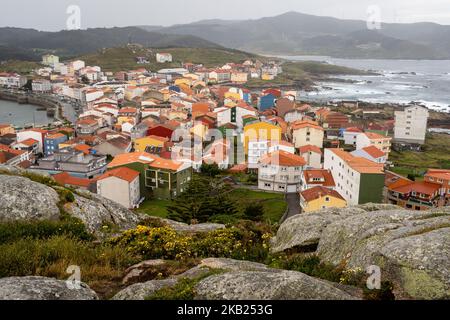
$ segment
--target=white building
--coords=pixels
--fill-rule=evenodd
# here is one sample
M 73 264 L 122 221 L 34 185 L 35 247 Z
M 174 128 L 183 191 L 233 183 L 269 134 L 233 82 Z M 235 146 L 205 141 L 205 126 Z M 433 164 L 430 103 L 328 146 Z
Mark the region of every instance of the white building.
M 308 145 L 298 148 L 299 152 L 299 155 L 303 157 L 307 164 L 305 165 L 309 168 L 321 169 L 322 167 L 322 154 L 321 149 L 316 146 L 312 145 Z
M 392 138 L 377 133 L 371 132 L 366 132 L 361 134 L 360 133 L 357 137 L 356 142 L 356 150 L 362 149 L 366 147 L 373 146 L 374 146 L 384 153 L 385 153 L 387 158 L 389 154 L 391 149 L 391 142 Z
M 36 128 L 31 128 L 33 129 L 22 130 L 24 131 L 17 132 L 17 142 L 19 143 L 25 141 L 29 139 L 33 139 L 37 141 L 38 141 L 38 149 L 37 147 L 38 152 L 43 152 L 43 146 L 44 138 L 48 131 Z
M 52 86 L 50 80 L 40 79 L 38 80 L 33 80 L 32 83 L 32 91 L 35 92 L 43 93 L 46 92 L 51 92 L 52 90 Z
M 352 128 L 347 128 L 343 133 L 344 144 L 347 145 L 351 145 L 356 146 L 357 136 L 362 133 L 364 132 L 360 129 L 355 127 L 350 127 Z
M 258 188 L 263 190 L 290 193 L 295 193 L 301 191 L 301 179 L 303 167 L 306 163 L 304 159 L 300 156 L 283 151 L 277 151 L 266 155 L 261 158 L 258 170 Z
M 414 105 L 414 106 L 405 107 L 404 111 L 395 111 L 395 116 L 394 139 L 397 142 L 411 143 L 418 144 L 425 144 L 425 137 L 427 129 L 427 123 L 429 115 L 428 109 L 424 107 Z
M 247 160 L 249 169 L 253 169 L 258 168 L 260 158 L 264 155 L 268 154 L 269 150 L 269 141 L 265 140 L 254 140 L 248 142 L 248 158 Z
M 42 58 L 42 64 L 45 65 L 50 66 L 54 68 L 55 66 L 59 64 L 59 57 L 55 55 L 47 54 L 49 55 L 44 55 Z
M 381 203 L 383 198 L 384 178 L 383 165 L 361 157 L 357 157 L 340 149 L 325 149 L 324 156 L 324 169 L 330 170 L 336 185 L 336 189 L 345 199 L 349 205 L 356 205 L 370 202 L 377 203 Z
M 0 86 L 3 86 L 11 88 L 19 88 L 23 86 L 27 83 L 27 78 L 23 76 L 17 74 L 1 73 L 0 76 Z
M 172 62 L 172 55 L 169 53 L 157 53 L 156 56 L 156 61 L 159 63 L 163 63 Z
M 375 147 L 375 146 L 372 145 L 367 147 L 353 151 L 351 154 L 357 157 L 362 157 L 374 162 L 378 163 L 383 164 L 386 162 L 387 158 L 387 154 Z
M 98 178 L 97 183 L 97 193 L 102 196 L 130 209 L 135 208 L 139 205 L 140 199 L 139 172 L 126 167 L 119 167 L 107 172 Z

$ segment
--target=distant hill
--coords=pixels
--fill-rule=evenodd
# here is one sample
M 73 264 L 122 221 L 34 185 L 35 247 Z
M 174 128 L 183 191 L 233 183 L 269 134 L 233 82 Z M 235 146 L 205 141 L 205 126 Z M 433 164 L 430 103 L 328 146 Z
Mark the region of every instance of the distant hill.
M 450 58 L 450 27 L 432 23 L 398 24 L 382 24 L 381 30 L 368 30 L 365 21 L 353 20 L 343 20 L 335 18 L 310 15 L 294 12 L 289 12 L 281 15 L 253 20 L 230 21 L 220 20 L 206 20 L 184 25 L 177 25 L 162 28 L 152 27 L 152 31 L 173 34 L 193 35 L 219 44 L 228 47 L 252 52 L 268 54 L 285 54 L 328 55 L 336 57 L 359 58 L 382 58 L 429 59 Z
M 160 49 L 131 46 L 123 46 L 121 47 L 100 49 L 93 53 L 80 56 L 78 58 L 83 60 L 89 65 L 96 65 L 101 66 L 104 71 L 111 71 L 130 70 L 142 67 L 153 71 L 165 68 L 181 67 L 183 62 L 191 62 L 205 65 L 207 67 L 221 66 L 229 62 L 239 63 L 249 59 L 257 58 L 261 60 L 266 59 L 252 54 L 232 49 L 218 48 L 160 48 Z M 173 63 L 157 63 L 155 55 L 159 49 L 172 54 L 173 58 Z M 149 62 L 148 64 L 137 64 L 136 57 L 146 57 Z
M 187 35 L 166 34 L 160 33 L 150 32 L 138 27 L 125 27 L 123 28 L 100 28 L 83 30 L 52 32 L 42 32 L 32 29 L 10 28 L 0 28 L 0 47 L 8 48 L 8 50 L 0 50 L 0 60 L 14 59 L 23 60 L 36 60 L 40 59 L 41 55 L 46 52 L 54 52 L 62 56 L 75 56 L 92 52 L 102 48 L 116 47 L 125 45 L 130 42 L 153 48 L 182 47 L 211 48 L 221 48 L 221 46 L 214 43 L 195 36 Z M 17 56 L 14 56 L 16 51 Z

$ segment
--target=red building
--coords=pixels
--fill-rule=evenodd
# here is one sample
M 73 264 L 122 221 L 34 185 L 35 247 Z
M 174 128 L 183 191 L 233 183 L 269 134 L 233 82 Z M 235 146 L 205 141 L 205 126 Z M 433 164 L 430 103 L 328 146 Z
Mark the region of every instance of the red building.
M 173 129 L 169 128 L 168 127 L 161 124 L 157 124 L 159 125 L 155 125 L 148 129 L 147 134 L 147 136 L 153 135 L 170 139 L 172 138 L 172 135 L 174 131 Z

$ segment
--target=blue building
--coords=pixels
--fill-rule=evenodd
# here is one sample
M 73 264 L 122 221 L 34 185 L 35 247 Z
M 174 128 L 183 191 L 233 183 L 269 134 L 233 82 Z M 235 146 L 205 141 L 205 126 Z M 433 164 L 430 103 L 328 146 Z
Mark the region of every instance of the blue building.
M 261 111 L 263 111 L 271 108 L 275 106 L 275 99 L 276 99 L 275 95 L 274 95 L 270 93 L 270 94 L 265 95 L 258 98 L 258 109 Z
M 44 140 L 44 154 L 46 157 L 52 155 L 54 152 L 59 151 L 59 144 L 62 143 L 66 142 L 68 140 L 67 136 L 61 133 L 57 133 L 45 137 Z

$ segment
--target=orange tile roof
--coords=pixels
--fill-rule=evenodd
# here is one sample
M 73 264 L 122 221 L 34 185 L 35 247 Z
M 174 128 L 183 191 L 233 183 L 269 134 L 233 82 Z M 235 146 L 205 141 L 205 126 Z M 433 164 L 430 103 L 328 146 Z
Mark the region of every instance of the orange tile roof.
M 151 163 L 150 162 L 150 167 L 161 169 L 172 170 L 176 171 L 181 167 L 182 167 L 184 163 L 183 162 L 175 161 L 170 159 L 166 159 L 158 157 L 157 157 L 154 159 L 156 160 Z
M 441 188 L 440 184 L 433 183 L 421 181 L 417 182 L 412 182 L 408 184 L 399 186 L 397 187 L 390 186 L 389 189 L 403 194 L 413 192 L 420 193 L 428 195 L 431 195 L 435 193 Z
M 293 154 L 280 150 L 268 154 L 261 157 L 261 163 L 266 165 L 271 164 L 269 165 L 290 166 L 302 166 L 306 165 L 306 162 L 303 157 Z
M 131 152 L 133 153 L 128 153 L 120 154 L 114 157 L 114 159 L 108 164 L 108 168 L 112 168 L 125 165 L 127 164 L 134 163 L 139 162 L 137 163 L 149 164 L 154 161 L 155 157 L 154 155 L 144 152 Z
M 319 186 L 317 186 L 300 192 L 301 195 L 307 202 L 321 198 L 325 196 L 329 196 L 337 198 L 345 201 L 345 199 L 336 191 L 325 187 Z
M 37 143 L 38 143 L 40 142 L 34 139 L 31 138 L 24 140 L 18 143 L 23 144 L 27 146 L 31 146 Z
M 106 172 L 97 179 L 98 181 L 111 177 L 115 177 L 126 181 L 130 183 L 140 175 L 140 173 L 127 167 L 119 167 Z
M 78 144 L 72 147 L 77 151 L 81 151 L 85 154 L 89 154 L 90 152 L 91 147 L 89 145 L 83 144 Z
M 428 169 L 427 173 L 424 175 L 426 176 L 444 180 L 450 180 L 450 170 L 440 169 Z
M 320 130 L 324 130 L 317 122 L 308 120 L 300 120 L 292 123 L 291 126 L 292 129 L 295 130 L 303 128 L 314 128 Z
M 385 153 L 379 149 L 372 145 L 367 147 L 362 148 L 362 150 L 363 150 L 372 157 L 376 159 L 377 158 L 379 158 L 385 156 Z
M 70 185 L 84 187 L 88 188 L 90 184 L 96 180 L 92 180 L 85 178 L 81 178 L 72 176 L 68 173 L 67 172 L 63 172 L 58 174 L 53 175 L 54 180 L 60 184 L 63 185 Z
M 377 139 L 375 140 L 382 139 L 387 139 L 391 140 L 391 138 L 377 133 L 371 132 L 367 132 L 363 133 L 370 139 L 372 140 L 373 139 Z
M 61 133 L 54 133 L 56 134 L 52 134 L 45 137 L 48 139 L 54 139 L 61 138 L 65 137 L 65 135 Z
M 299 147 L 299 153 L 302 154 L 310 152 L 314 152 L 318 154 L 322 154 L 322 152 L 320 148 L 314 145 L 307 145 Z
M 334 148 L 330 148 L 329 150 L 339 157 L 344 161 L 353 169 L 361 173 L 376 174 L 383 174 L 383 164 L 379 164 L 369 160 L 362 157 L 356 157 L 342 149 Z
M 335 182 L 333 177 L 331 171 L 326 169 L 312 169 L 308 170 L 304 170 L 303 173 L 304 176 L 307 184 L 319 184 L 323 186 L 329 187 L 333 187 L 335 186 Z M 320 181 L 315 180 L 313 179 L 320 179 Z

